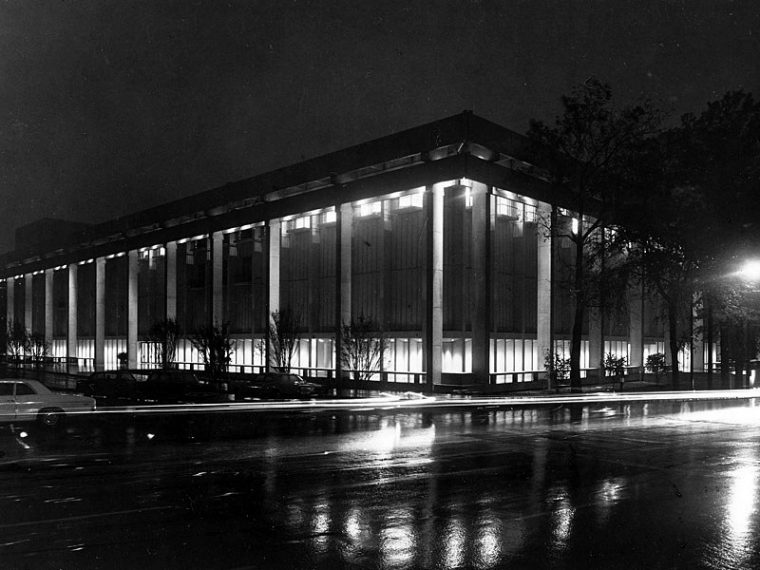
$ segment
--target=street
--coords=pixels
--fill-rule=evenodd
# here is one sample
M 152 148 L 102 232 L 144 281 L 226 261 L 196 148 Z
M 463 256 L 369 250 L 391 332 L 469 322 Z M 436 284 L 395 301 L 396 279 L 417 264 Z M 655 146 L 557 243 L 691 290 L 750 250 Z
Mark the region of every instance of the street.
M 0 427 L 0 568 L 751 568 L 760 566 L 760 530 L 757 517 L 760 428 L 760 406 L 756 399 L 709 401 L 629 401 L 549 402 L 545 404 L 448 406 L 431 408 L 311 409 L 308 405 L 266 413 L 224 410 L 190 414 L 103 413 L 69 420 L 61 431 L 42 430 L 30 424 Z

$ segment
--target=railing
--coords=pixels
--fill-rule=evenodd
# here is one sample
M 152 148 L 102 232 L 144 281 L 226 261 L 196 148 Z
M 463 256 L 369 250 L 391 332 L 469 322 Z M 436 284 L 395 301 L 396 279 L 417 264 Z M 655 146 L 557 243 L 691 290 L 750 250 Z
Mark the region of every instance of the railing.
M 498 372 L 489 374 L 489 384 L 517 384 L 529 382 L 536 382 L 540 380 L 542 375 L 545 379 L 549 374 L 545 371 L 523 371 L 519 372 Z
M 358 370 L 363 382 L 414 384 L 424 384 L 426 375 L 424 372 L 413 372 L 386 370 L 367 374 Z M 307 367 L 291 367 L 290 372 L 308 379 L 319 380 L 333 380 L 335 376 L 335 370 L 331 368 Z M 227 367 L 228 374 L 262 374 L 266 372 L 266 365 L 244 365 L 234 364 Z M 203 363 L 189 362 L 176 362 L 175 364 L 178 369 L 194 371 L 202 371 L 206 368 Z M 356 381 L 357 371 L 343 369 L 344 381 Z M 147 369 L 160 368 L 158 364 L 145 365 L 144 362 L 142 368 Z
M 266 367 L 261 365 L 241 365 L 235 364 L 233 365 L 228 365 L 227 372 L 234 374 L 258 374 L 266 372 Z M 178 369 L 182 370 L 197 371 L 204 371 L 206 366 L 202 363 L 192 362 L 173 362 L 174 366 Z M 156 369 L 161 368 L 161 365 L 157 363 L 141 363 L 143 369 Z
M 348 370 L 343 369 L 344 381 L 351 382 L 383 383 L 396 384 L 425 384 L 426 373 L 421 372 L 391 371 L 388 370 L 375 372 L 364 371 Z M 319 368 L 295 368 L 291 371 L 306 378 L 317 379 L 333 379 L 335 374 L 333 369 Z
M 489 374 L 489 384 L 520 384 L 534 382 L 547 381 L 549 378 L 549 371 L 545 370 L 534 370 L 530 371 L 519 371 L 493 372 Z M 589 372 L 596 372 L 597 369 L 584 368 L 580 370 L 580 375 L 581 379 L 585 379 L 589 378 Z M 569 377 L 567 378 L 557 378 L 552 381 L 553 384 L 565 384 L 569 383 Z

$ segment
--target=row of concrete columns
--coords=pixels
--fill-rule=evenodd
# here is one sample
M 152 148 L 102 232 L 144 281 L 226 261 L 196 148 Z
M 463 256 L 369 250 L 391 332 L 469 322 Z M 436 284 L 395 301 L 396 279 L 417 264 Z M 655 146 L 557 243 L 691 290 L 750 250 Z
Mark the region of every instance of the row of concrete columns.
M 470 314 L 472 325 L 472 373 L 476 381 L 487 382 L 490 369 L 490 289 L 491 255 L 490 232 L 490 187 L 472 181 L 472 254 Z M 425 284 L 426 310 L 423 331 L 423 342 L 428 384 L 438 384 L 441 380 L 443 332 L 444 200 L 445 184 L 436 184 L 427 188 L 424 206 L 427 210 L 427 236 Z M 537 347 L 541 359 L 552 343 L 552 240 L 537 232 Z M 351 244 L 354 206 L 350 203 L 336 205 L 338 231 L 336 249 L 338 273 L 336 277 L 338 324 L 351 322 Z M 128 251 L 127 328 L 128 366 L 137 368 L 138 342 L 137 336 L 138 292 L 138 250 Z M 267 230 L 267 309 L 270 314 L 280 307 L 280 244 L 281 224 L 280 220 L 269 220 Z M 95 340 L 94 367 L 99 370 L 104 367 L 106 282 L 106 257 L 95 258 Z M 223 232 L 212 232 L 211 237 L 211 321 L 219 324 L 223 318 Z M 643 336 L 641 293 L 634 290 L 631 296 L 630 324 L 631 366 L 642 366 Z M 177 317 L 177 241 L 165 244 L 166 290 L 166 317 L 172 319 Z M 68 331 L 67 354 L 77 356 L 77 263 L 68 265 Z M 601 314 L 592 310 L 590 332 L 590 360 L 596 365 L 603 356 L 603 340 L 601 330 Z M 53 270 L 48 268 L 45 272 L 45 339 L 52 342 L 53 317 Z M 25 327 L 32 328 L 32 274 L 25 274 Z M 8 278 L 7 309 L 10 318 L 14 313 L 14 278 Z M 551 215 L 551 206 L 540 203 L 537 211 L 541 219 L 548 219 Z
M 138 250 L 132 250 L 127 253 L 128 270 L 127 303 L 127 344 L 128 364 L 130 368 L 137 367 L 138 341 Z M 94 365 L 96 369 L 104 368 L 106 283 L 106 257 L 95 258 L 95 328 Z M 68 303 L 67 354 L 75 358 L 78 353 L 78 317 L 77 313 L 78 301 L 78 263 L 68 264 Z M 168 242 L 165 247 L 166 255 L 166 318 L 175 319 L 177 310 L 176 269 L 177 242 Z M 213 308 L 215 318 L 222 319 L 221 262 L 222 233 L 214 233 L 213 238 L 215 254 L 213 292 Z M 51 344 L 53 339 L 53 269 L 46 269 L 44 273 L 45 277 L 44 302 L 44 336 L 46 344 Z M 24 325 L 30 331 L 32 320 L 32 274 L 24 274 L 25 290 Z M 7 278 L 7 314 L 9 319 L 13 319 L 15 302 L 14 295 L 14 278 Z

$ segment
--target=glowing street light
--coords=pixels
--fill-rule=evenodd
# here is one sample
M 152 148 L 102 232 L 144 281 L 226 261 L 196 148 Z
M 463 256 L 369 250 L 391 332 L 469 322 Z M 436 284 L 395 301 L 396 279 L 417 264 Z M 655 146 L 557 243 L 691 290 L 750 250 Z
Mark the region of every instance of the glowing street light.
M 760 281 L 760 260 L 750 260 L 745 262 L 741 268 L 738 273 L 741 279 L 747 282 L 756 282 Z
M 756 293 L 760 292 L 760 260 L 754 259 L 745 261 L 743 265 L 738 272 L 738 276 L 747 286 L 750 292 Z M 751 358 L 755 358 L 756 354 L 749 354 L 752 352 L 749 346 L 749 328 L 750 324 L 746 316 L 743 320 L 743 337 L 744 369 L 746 374 L 749 387 L 753 386 L 755 381 L 755 370 L 752 370 L 751 363 Z

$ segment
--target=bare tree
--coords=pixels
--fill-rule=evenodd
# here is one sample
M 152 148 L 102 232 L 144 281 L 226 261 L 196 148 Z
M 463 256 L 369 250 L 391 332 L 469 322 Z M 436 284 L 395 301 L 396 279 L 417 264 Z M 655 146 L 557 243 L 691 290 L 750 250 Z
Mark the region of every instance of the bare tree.
M 160 350 L 161 368 L 171 368 L 175 361 L 177 341 L 179 334 L 179 327 L 176 319 L 168 319 L 156 322 L 151 326 L 148 336 L 151 341 L 159 344 Z
M 37 367 L 41 366 L 48 355 L 49 346 L 45 339 L 44 335 L 38 333 L 34 333 L 28 336 L 28 351 L 31 359 L 36 368 Z
M 360 314 L 356 319 L 352 319 L 349 324 L 343 323 L 341 329 L 342 351 L 341 358 L 344 368 L 353 372 L 355 380 L 368 381 L 373 375 L 381 369 L 382 362 L 387 349 L 387 340 L 379 324 L 370 317 Z
M 8 325 L 8 332 L 7 336 L 8 348 L 8 354 L 11 359 L 19 362 L 22 358 L 29 347 L 29 336 L 23 324 L 16 320 L 9 320 Z
M 271 354 L 270 358 L 272 366 L 278 370 L 285 373 L 290 372 L 291 363 L 294 352 L 300 338 L 300 331 L 302 327 L 302 319 L 300 313 L 291 309 L 289 306 L 281 310 L 272 312 L 269 327 L 269 339 Z
M 219 381 L 226 372 L 235 346 L 235 341 L 230 338 L 229 324 L 225 323 L 220 326 L 208 325 L 197 330 L 190 336 L 190 341 L 199 353 L 212 382 Z
M 569 240 L 574 256 L 572 272 L 570 276 L 574 312 L 571 339 L 570 361 L 571 365 L 570 380 L 572 391 L 581 390 L 580 364 L 582 331 L 587 309 L 595 304 L 588 286 L 591 251 L 601 231 L 608 225 L 617 205 L 617 198 L 630 187 L 632 157 L 638 157 L 640 147 L 657 128 L 660 121 L 660 115 L 647 104 L 617 110 L 612 107 L 611 87 L 591 77 L 569 95 L 562 97 L 564 112 L 551 127 L 539 121 L 532 121 L 529 132 L 531 161 L 544 170 L 551 184 L 567 198 L 569 218 L 560 231 L 559 236 Z

